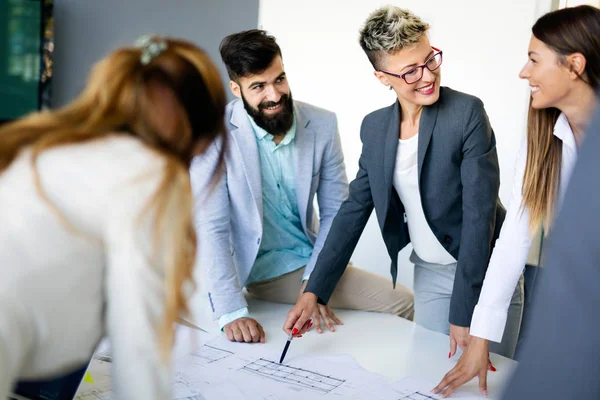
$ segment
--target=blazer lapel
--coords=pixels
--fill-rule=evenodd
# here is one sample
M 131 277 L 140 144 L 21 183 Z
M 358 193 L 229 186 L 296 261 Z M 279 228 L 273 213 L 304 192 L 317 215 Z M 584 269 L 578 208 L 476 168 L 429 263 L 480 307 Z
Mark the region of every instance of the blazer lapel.
M 260 163 L 258 148 L 255 135 L 241 101 L 238 101 L 234 108 L 230 121 L 236 128 L 231 131 L 233 140 L 240 154 L 246 178 L 257 207 L 262 222 L 263 209 L 262 202 L 262 189 Z
M 424 161 L 435 126 L 439 107 L 439 99 L 435 104 L 423 108 L 422 114 L 420 120 L 419 127 L 418 150 L 418 178 L 420 183 L 421 174 Z
M 389 124 L 384 139 L 384 180 L 385 178 L 384 186 L 387 190 L 385 201 L 389 201 L 391 194 L 391 190 L 393 186 L 393 178 L 396 160 L 398 145 L 400 122 L 400 106 L 397 100 L 391 109 L 391 115 L 389 119 Z M 384 210 L 387 210 L 387 204 L 385 204 Z
M 294 141 L 295 173 L 295 179 L 296 193 L 299 212 L 303 226 L 306 232 L 306 218 L 313 173 L 313 161 L 315 149 L 315 132 L 309 125 L 311 121 L 298 107 L 294 107 L 296 122 L 296 133 Z

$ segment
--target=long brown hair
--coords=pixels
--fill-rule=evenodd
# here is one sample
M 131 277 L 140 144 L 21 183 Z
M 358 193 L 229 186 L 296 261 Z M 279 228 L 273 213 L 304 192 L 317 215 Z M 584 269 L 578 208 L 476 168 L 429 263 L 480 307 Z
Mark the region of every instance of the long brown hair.
M 117 50 L 99 62 L 93 69 L 85 89 L 72 103 L 55 111 L 36 113 L 0 128 L 0 175 L 24 149 L 31 149 L 31 160 L 38 192 L 63 221 L 70 225 L 44 193 L 36 166 L 36 161 L 42 152 L 55 147 L 92 141 L 115 135 L 126 135 L 136 137 L 165 160 L 162 180 L 155 194 L 142 214 L 152 216 L 154 244 L 160 244 L 163 251 L 157 251 L 154 257 L 165 268 L 165 324 L 156 327 L 160 334 L 162 354 L 168 355 L 174 336 L 174 322 L 188 311 L 185 287 L 192 279 L 196 248 L 196 239 L 192 216 L 192 198 L 188 168 L 194 153 L 204 151 L 216 138 L 223 143 L 218 168 L 222 166 L 226 137 L 223 122 L 225 103 L 224 90 L 218 70 L 205 52 L 191 44 L 180 40 L 153 38 L 152 41 L 165 45 L 162 51 L 143 61 L 144 48 L 131 47 Z M 218 171 L 214 171 L 215 180 Z
M 523 207 L 529 211 L 529 226 L 532 233 L 542 225 L 547 233 L 553 219 L 559 192 L 562 155 L 562 141 L 553 135 L 554 127 L 561 113 L 557 108 L 533 109 L 530 101 L 527 128 L 527 158 L 522 189 L 523 193 Z M 600 10 L 591 6 L 579 6 L 550 12 L 537 20 L 532 29 L 532 34 L 559 55 L 559 62 L 564 62 L 566 56 L 575 53 L 582 53 L 586 60 L 586 67 L 580 78 L 597 91 L 600 85 Z

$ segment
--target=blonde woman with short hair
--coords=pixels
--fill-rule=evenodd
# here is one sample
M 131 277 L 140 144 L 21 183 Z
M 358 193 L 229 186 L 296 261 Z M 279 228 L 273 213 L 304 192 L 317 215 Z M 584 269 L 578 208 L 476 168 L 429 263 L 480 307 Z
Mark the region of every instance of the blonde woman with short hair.
M 46 379 L 69 372 L 88 362 L 97 343 L 106 332 L 113 348 L 113 385 L 117 399 L 171 399 L 170 349 L 173 342 L 175 320 L 187 310 L 187 297 L 193 288 L 192 276 L 197 238 L 192 223 L 192 198 L 188 169 L 192 156 L 202 152 L 217 138 L 223 138 L 224 92 L 218 71 L 204 51 L 185 41 L 153 37 L 142 40 L 139 47 L 122 48 L 109 55 L 96 65 L 82 94 L 70 104 L 56 111 L 37 113 L 0 128 L 0 398 L 5 399 L 18 379 Z
M 375 111 L 365 117 L 361 127 L 362 152 L 359 162 L 359 172 L 350 186 L 349 197 L 342 205 L 334 221 L 305 292 L 288 315 L 284 330 L 289 333 L 294 327 L 300 331 L 318 303 L 327 303 L 348 262 L 373 209 L 375 209 L 382 235 L 392 262 L 391 275 L 396 280 L 398 252 L 411 242 L 413 249 L 410 259 L 415 265 L 414 282 L 415 322 L 423 327 L 450 335 L 450 357 L 455 353 L 457 345 L 464 349 L 468 345 L 470 319 L 477 301 L 494 242 L 506 213 L 498 198 L 499 170 L 495 138 L 482 102 L 476 97 L 441 86 L 442 50 L 431 45 L 427 33 L 430 26 L 411 12 L 394 6 L 386 6 L 375 11 L 368 18 L 360 32 L 360 43 L 374 69 L 374 76 L 397 95 L 394 103 L 388 107 Z M 518 336 L 522 305 L 522 290 L 515 290 L 511 304 L 512 322 L 507 329 L 504 342 L 493 349 L 512 358 Z

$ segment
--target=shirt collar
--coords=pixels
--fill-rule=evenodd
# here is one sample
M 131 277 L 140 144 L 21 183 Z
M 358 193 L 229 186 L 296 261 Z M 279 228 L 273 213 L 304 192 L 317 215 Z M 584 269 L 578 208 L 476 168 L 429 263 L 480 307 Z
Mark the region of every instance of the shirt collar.
M 266 139 L 271 140 L 273 139 L 273 135 L 268 132 L 257 125 L 252 117 L 248 113 L 247 115 L 254 132 L 255 136 L 260 140 Z M 295 137 L 296 131 L 296 119 L 294 114 L 293 124 L 286 133 L 284 137 L 278 146 L 286 145 L 293 141 Z
M 566 116 L 564 113 L 561 113 L 555 124 L 553 132 L 555 136 L 561 140 L 564 144 L 573 149 L 577 150 L 574 134 Z

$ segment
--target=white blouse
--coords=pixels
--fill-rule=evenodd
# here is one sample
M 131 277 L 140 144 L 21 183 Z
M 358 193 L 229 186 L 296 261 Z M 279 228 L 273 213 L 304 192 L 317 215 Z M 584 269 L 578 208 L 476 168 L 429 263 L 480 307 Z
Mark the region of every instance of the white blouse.
M 84 144 L 63 146 L 42 153 L 37 164 L 44 190 L 50 200 L 76 228 L 77 232 L 70 230 L 45 203 L 35 189 L 29 151 L 23 152 L 0 177 L 0 367 L 0 398 L 4 399 L 15 380 L 47 378 L 68 372 L 87 363 L 98 341 L 106 333 L 110 339 L 113 350 L 113 388 L 118 399 L 170 399 L 171 385 L 170 366 L 160 361 L 155 326 L 163 321 L 164 285 L 162 266 L 153 262 L 152 241 L 148 212 L 141 222 L 137 219 L 161 182 L 163 162 L 160 156 L 132 137 L 116 136 Z
M 422 205 L 418 182 L 418 134 L 408 139 L 404 140 L 399 139 L 393 182 L 394 186 L 404 207 L 410 236 L 414 251 L 421 259 L 429 263 L 447 265 L 457 262 L 452 256 L 440 243 L 431 229 L 425 217 Z
M 504 223 L 492 254 L 478 303 L 475 308 L 470 328 L 470 335 L 497 342 L 501 342 L 511 298 L 525 266 L 527 258 L 532 242 L 531 234 L 529 230 L 529 212 L 521 207 L 523 198 L 522 187 L 527 155 L 526 142 L 518 155 L 511 198 Z M 562 161 L 559 194 L 559 209 L 564 197 L 577 157 L 577 149 L 574 135 L 565 115 L 561 114 L 554 127 L 554 135 L 562 141 Z

